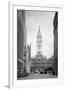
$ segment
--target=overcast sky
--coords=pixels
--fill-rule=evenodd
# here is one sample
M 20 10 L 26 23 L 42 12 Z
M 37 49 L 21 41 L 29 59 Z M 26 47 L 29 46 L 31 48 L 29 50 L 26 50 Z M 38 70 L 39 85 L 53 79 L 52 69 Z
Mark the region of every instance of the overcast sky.
M 54 52 L 53 50 L 54 48 L 54 44 L 53 29 L 53 21 L 55 13 L 56 12 L 48 12 L 44 11 L 46 12 L 42 11 L 25 11 L 26 21 L 27 35 L 27 42 L 29 45 L 31 41 L 31 56 L 35 56 L 37 52 L 37 46 L 36 48 L 37 44 L 37 41 L 36 43 L 37 38 L 37 34 L 39 27 L 40 24 L 40 29 L 42 36 L 42 54 L 48 58 L 52 56 Z

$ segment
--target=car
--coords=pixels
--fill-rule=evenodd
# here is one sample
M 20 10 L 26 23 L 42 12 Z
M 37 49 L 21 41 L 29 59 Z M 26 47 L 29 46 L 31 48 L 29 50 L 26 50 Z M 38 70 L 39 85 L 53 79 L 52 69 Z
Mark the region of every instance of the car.
M 45 73 L 52 74 L 54 74 L 54 69 L 51 67 L 47 67 L 49 68 L 45 69 Z
M 41 74 L 45 73 L 41 71 L 40 74 Z

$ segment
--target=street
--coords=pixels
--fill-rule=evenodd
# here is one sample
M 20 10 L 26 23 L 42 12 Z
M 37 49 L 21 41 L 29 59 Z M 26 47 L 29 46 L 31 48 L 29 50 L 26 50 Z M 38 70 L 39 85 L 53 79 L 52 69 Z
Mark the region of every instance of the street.
M 30 75 L 26 77 L 22 77 L 18 78 L 18 80 L 22 80 L 31 79 L 42 79 L 43 77 L 43 79 L 47 78 L 51 79 L 49 78 L 57 78 L 57 76 L 56 75 L 46 74 L 28 74 Z

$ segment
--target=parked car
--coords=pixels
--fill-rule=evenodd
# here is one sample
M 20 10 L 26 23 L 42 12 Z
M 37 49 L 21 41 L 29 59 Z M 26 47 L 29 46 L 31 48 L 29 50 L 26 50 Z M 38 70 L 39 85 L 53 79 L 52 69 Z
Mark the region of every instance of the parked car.
M 54 74 L 54 69 L 51 67 L 47 67 L 49 68 L 45 69 L 45 73 L 52 74 Z

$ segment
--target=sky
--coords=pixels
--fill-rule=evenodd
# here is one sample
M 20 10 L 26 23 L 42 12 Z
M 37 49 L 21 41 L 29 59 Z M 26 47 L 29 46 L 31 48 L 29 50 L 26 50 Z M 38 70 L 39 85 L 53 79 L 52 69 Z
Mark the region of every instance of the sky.
M 42 54 L 48 58 L 52 56 L 54 52 L 54 43 L 53 28 L 53 21 L 55 13 L 56 12 L 42 11 L 25 11 L 25 18 L 26 22 L 24 23 L 26 23 L 27 33 L 27 44 L 29 44 L 29 46 L 31 42 L 31 55 L 31 56 L 35 56 L 37 52 L 37 41 L 36 43 L 37 37 L 37 33 L 40 25 L 40 30 L 42 37 Z

